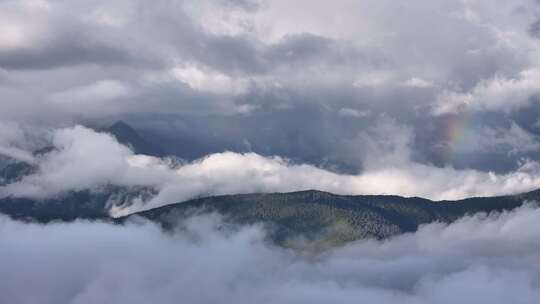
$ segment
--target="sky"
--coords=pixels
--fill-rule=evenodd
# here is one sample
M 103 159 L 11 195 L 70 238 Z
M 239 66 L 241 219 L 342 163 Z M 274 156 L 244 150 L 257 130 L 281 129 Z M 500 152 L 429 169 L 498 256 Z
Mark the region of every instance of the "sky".
M 72 190 L 98 189 L 109 184 L 128 187 L 141 186 L 155 188 L 157 194 L 144 207 L 157 206 L 202 195 L 316 189 L 343 194 L 395 194 L 440 199 L 450 199 L 521 192 L 540 188 L 540 126 L 538 101 L 540 90 L 540 3 L 532 0 L 417 0 L 403 3 L 387 0 L 290 1 L 278 0 L 164 0 L 148 1 L 52 0 L 0 0 L 0 154 L 4 160 L 25 162 L 37 168 L 35 173 L 0 188 L 0 194 L 36 198 L 53 197 Z M 161 147 L 171 158 L 139 155 L 98 130 L 118 120 L 126 121 L 151 143 Z M 48 146 L 55 148 L 37 156 L 35 151 Z

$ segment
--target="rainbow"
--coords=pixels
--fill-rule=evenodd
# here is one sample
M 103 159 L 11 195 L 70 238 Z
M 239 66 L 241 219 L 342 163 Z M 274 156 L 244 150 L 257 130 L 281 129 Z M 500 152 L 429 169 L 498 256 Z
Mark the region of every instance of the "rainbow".
M 439 138 L 444 142 L 444 146 L 442 150 L 441 158 L 445 163 L 450 161 L 454 158 L 456 154 L 455 152 L 457 148 L 467 145 L 467 134 L 473 125 L 473 118 L 471 114 L 465 111 L 464 113 L 454 114 L 448 116 L 444 118 L 440 127 L 441 133 Z

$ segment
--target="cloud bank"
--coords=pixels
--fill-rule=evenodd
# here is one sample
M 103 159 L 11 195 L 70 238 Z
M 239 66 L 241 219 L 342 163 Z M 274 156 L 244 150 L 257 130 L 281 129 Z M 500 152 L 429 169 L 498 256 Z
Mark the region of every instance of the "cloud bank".
M 5 278 L 0 281 L 0 301 L 14 303 L 72 304 L 129 302 L 136 303 L 222 303 L 325 303 L 332 302 L 349 303 L 366 302 L 389 303 L 535 303 L 540 295 L 540 210 L 529 205 L 508 213 L 467 217 L 449 225 L 435 223 L 423 226 L 415 234 L 407 234 L 384 241 L 362 241 L 321 253 L 312 254 L 290 251 L 267 244 L 264 239 L 265 232 L 258 226 L 232 227 L 225 224 L 215 215 L 192 218 L 185 225 L 184 230 L 165 234 L 156 225 L 149 223 L 131 223 L 121 226 L 95 222 L 77 222 L 69 224 L 53 224 L 44 226 L 14 222 L 6 218 L 0 218 L 0 267 Z
M 367 133 L 363 137 L 364 146 L 370 158 L 365 159 L 365 170 L 358 174 L 340 174 L 310 165 L 295 163 L 277 156 L 267 157 L 254 153 L 240 153 L 226 152 L 213 154 L 192 162 L 183 162 L 169 158 L 162 159 L 145 155 L 136 155 L 129 148 L 118 143 L 112 135 L 102 133 L 80 126 L 58 129 L 52 132 L 51 144 L 55 147 L 49 152 L 32 158 L 37 171 L 0 188 L 0 193 L 5 196 L 28 197 L 38 199 L 60 196 L 70 191 L 91 190 L 98 191 L 108 186 L 134 187 L 143 186 L 156 190 L 156 195 L 135 200 L 128 206 L 115 207 L 112 212 L 116 215 L 120 215 L 203 196 L 260 192 L 285 192 L 314 189 L 341 194 L 394 194 L 406 196 L 419 196 L 438 200 L 447 199 L 458 199 L 474 196 L 489 196 L 523 192 L 540 188 L 540 164 L 532 161 L 524 162 L 517 171 L 507 174 L 498 174 L 467 169 L 461 170 L 449 167 L 439 168 L 411 161 L 407 146 L 407 137 L 397 136 L 398 129 L 406 135 L 408 131 L 391 124 L 374 129 L 381 134 L 391 133 L 396 136 L 391 140 L 374 137 Z

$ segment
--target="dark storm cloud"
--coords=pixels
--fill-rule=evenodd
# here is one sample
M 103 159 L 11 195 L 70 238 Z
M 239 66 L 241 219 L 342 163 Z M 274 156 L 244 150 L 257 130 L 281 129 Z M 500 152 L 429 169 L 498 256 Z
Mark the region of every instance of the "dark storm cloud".
M 49 69 L 63 66 L 87 63 L 115 65 L 120 64 L 136 64 L 129 52 L 128 48 L 123 48 L 107 41 L 109 37 L 103 28 L 89 26 L 67 14 L 61 10 L 57 11 L 50 8 L 25 7 L 24 3 L 18 3 L 14 1 L 7 1 L 0 4 L 4 10 L 1 15 L 5 20 L 3 26 L 5 30 L 3 39 L 7 40 L 6 47 L 0 47 L 0 68 L 9 69 Z
M 142 63 L 135 58 L 137 57 L 124 50 L 102 43 L 90 41 L 76 34 L 70 41 L 52 42 L 52 45 L 34 48 L 22 49 L 6 52 L 0 52 L 0 67 L 8 70 L 17 69 L 47 69 L 60 67 L 68 65 L 87 64 L 114 65 L 121 65 L 132 64 L 137 65 Z
M 378 66 L 384 65 L 386 59 L 383 54 L 377 54 L 375 50 L 359 50 L 349 43 L 309 34 L 297 34 L 283 37 L 279 42 L 268 44 L 258 41 L 247 35 L 237 36 L 219 36 L 202 33 L 193 40 L 189 46 L 182 45 L 178 52 L 195 60 L 225 73 L 242 76 L 247 75 L 255 76 L 260 75 L 272 75 L 273 71 L 283 68 L 287 70 L 293 68 L 302 69 L 310 65 L 337 68 L 341 67 Z

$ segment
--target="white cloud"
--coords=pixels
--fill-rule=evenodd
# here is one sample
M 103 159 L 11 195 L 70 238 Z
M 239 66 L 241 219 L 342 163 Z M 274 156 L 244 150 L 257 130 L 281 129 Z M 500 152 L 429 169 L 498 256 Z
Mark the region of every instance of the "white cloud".
M 0 281 L 0 302 L 7 303 L 77 304 L 96 303 L 177 303 L 179 299 L 187 303 L 356 303 L 360 302 L 421 304 L 430 303 L 478 303 L 505 304 L 509 301 L 530 304 L 536 303 L 540 295 L 540 233 L 540 210 L 529 206 L 499 215 L 466 217 L 450 225 L 436 223 L 423 226 L 415 233 L 402 235 L 383 241 L 362 241 L 317 254 L 303 254 L 271 246 L 264 241 L 264 230 L 257 226 L 229 229 L 215 215 L 188 219 L 185 229 L 171 233 L 164 233 L 155 225 L 148 223 L 118 225 L 84 222 L 45 225 L 23 224 L 0 217 L 0 268 L 7 279 Z
M 39 35 L 43 34 L 47 25 L 44 18 L 48 8 L 43 1 L 21 1 L 17 2 L 11 1 L 5 1 L 0 4 L 0 29 L 0 51 L 8 51 L 25 48 L 30 46 L 38 39 Z
M 39 169 L 38 173 L 26 177 L 19 183 L 7 186 L 7 192 L 16 195 L 27 195 L 31 197 L 43 197 L 60 194 L 65 191 L 74 190 L 80 190 L 110 183 L 119 183 L 121 175 L 125 174 L 128 167 L 125 159 L 133 153 L 128 148 L 117 143 L 112 136 L 105 134 L 99 134 L 89 129 L 78 126 L 71 129 L 60 129 L 55 132 L 52 140 L 55 150 L 39 158 Z
M 437 99 L 434 110 L 435 114 L 441 114 L 459 112 L 466 109 L 470 110 L 485 111 L 501 111 L 508 112 L 528 106 L 532 102 L 531 98 L 540 94 L 540 69 L 535 68 L 520 72 L 517 77 L 513 78 L 498 76 L 488 80 L 484 80 L 477 84 L 471 91 L 463 93 L 452 91 L 446 91 L 440 94 Z
M 2 37 L 0 40 L 0 49 L 18 48 L 24 46 L 25 40 L 23 30 L 19 27 L 15 25 L 11 24 L 5 24 L 0 26 L 0 36 Z
M 371 87 L 377 87 L 386 85 L 390 85 L 394 83 L 394 76 L 391 72 L 385 71 L 376 71 L 367 73 L 360 76 L 353 82 L 353 86 L 360 88 Z
M 203 69 L 195 65 L 178 66 L 172 70 L 173 76 L 178 80 L 186 84 L 195 90 L 206 92 L 228 94 L 239 94 L 245 92 L 248 84 L 247 80 L 241 79 L 236 79 L 217 71 L 213 71 L 209 68 Z
M 339 174 L 305 164 L 293 164 L 281 157 L 266 157 L 253 153 L 242 154 L 230 152 L 212 154 L 202 159 L 186 164 L 171 163 L 170 160 L 141 155 L 134 155 L 128 148 L 117 143 L 113 137 L 81 127 L 57 130 L 52 138 L 55 150 L 39 158 L 37 173 L 27 176 L 20 181 L 0 189 L 4 195 L 41 198 L 55 196 L 68 191 L 100 188 L 107 185 L 128 186 L 146 186 L 154 188 L 159 193 L 147 201 L 137 203 L 126 208 L 117 208 L 112 211 L 117 215 L 182 201 L 201 196 L 261 192 L 284 192 L 315 189 L 341 194 L 391 194 L 407 196 L 418 196 L 435 199 L 458 199 L 473 196 L 487 196 L 522 192 L 540 188 L 540 164 L 533 162 L 524 162 L 518 170 L 505 174 L 497 174 L 472 170 L 460 170 L 448 167 L 439 168 L 413 162 L 409 159 L 407 130 L 387 121 L 374 128 L 376 134 L 371 133 L 360 136 L 366 147 L 365 171 L 357 175 Z M 395 138 L 385 138 L 386 134 L 393 134 Z
M 356 109 L 350 108 L 342 108 L 338 111 L 338 115 L 339 115 L 343 117 L 352 117 L 357 118 L 366 117 L 370 115 L 370 112 L 366 110 L 362 111 Z
M 432 82 L 425 80 L 421 78 L 414 77 L 402 82 L 402 85 L 406 87 L 419 88 L 429 88 L 434 86 L 434 84 Z
M 241 35 L 249 33 L 254 29 L 254 21 L 251 14 L 258 6 L 259 1 L 255 0 L 240 1 L 218 0 L 200 0 L 195 2 L 185 1 L 182 4 L 189 15 L 196 19 L 205 31 L 214 35 L 221 35 L 230 36 Z
M 32 135 L 33 130 L 30 131 L 13 122 L 4 122 L 0 121 L 0 155 L 20 161 L 32 164 L 36 162 L 35 158 L 29 150 L 33 150 L 39 142 L 36 137 L 40 135 L 36 134 Z

